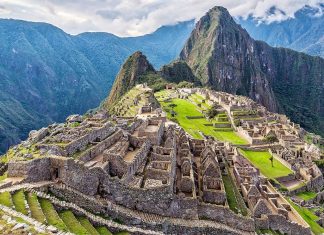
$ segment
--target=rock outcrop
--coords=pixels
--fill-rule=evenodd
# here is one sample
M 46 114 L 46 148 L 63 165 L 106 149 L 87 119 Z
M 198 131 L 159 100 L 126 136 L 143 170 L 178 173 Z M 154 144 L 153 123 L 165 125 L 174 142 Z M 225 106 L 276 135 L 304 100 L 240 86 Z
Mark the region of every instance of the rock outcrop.
M 272 111 L 283 112 L 289 116 L 293 121 L 299 123 L 308 130 L 324 134 L 324 107 L 323 103 L 324 97 L 324 60 L 319 57 L 314 57 L 283 48 L 273 48 L 263 42 L 253 40 L 246 31 L 237 24 L 235 22 L 226 9 L 222 7 L 214 7 L 205 16 L 200 19 L 180 55 L 181 59 L 186 61 L 200 81 L 206 86 L 216 90 L 221 90 L 229 93 L 248 96 L 265 106 Z

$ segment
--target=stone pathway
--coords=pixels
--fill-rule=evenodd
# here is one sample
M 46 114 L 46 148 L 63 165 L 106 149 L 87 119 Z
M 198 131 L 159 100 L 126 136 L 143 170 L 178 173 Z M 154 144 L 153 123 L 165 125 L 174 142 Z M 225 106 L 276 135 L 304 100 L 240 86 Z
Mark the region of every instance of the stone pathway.
M 4 188 L 0 189 L 0 193 L 5 192 L 11 192 L 16 191 L 22 189 L 27 189 L 38 188 L 52 184 L 54 183 L 51 181 L 41 181 L 43 182 L 31 183 L 27 183 L 19 184 Z

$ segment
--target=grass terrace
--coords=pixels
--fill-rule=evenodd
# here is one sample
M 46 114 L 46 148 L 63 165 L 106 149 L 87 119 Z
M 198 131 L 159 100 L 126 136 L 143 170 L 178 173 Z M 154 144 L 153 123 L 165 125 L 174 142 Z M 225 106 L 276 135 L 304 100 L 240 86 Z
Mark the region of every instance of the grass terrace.
M 12 196 L 12 200 L 16 211 L 20 212 L 25 215 L 28 215 L 28 212 L 26 208 L 25 200 L 25 196 L 23 190 L 18 190 L 20 191 L 16 191 Z
M 300 215 L 309 225 L 311 229 L 314 234 L 323 234 L 324 232 L 324 228 L 315 222 L 320 218 L 313 213 L 313 212 L 308 209 L 297 205 L 289 199 L 287 197 L 287 200 L 290 204 Z
M 72 212 L 68 210 L 60 212 L 59 211 L 59 215 L 64 223 L 65 223 L 70 232 L 71 232 L 78 235 L 88 235 L 88 233 L 87 231 L 80 223 L 76 218 Z
M 39 198 L 39 202 L 42 210 L 46 218 L 48 224 L 52 225 L 63 231 L 68 231 L 68 230 L 65 224 L 60 217 L 52 204 L 49 200 L 41 198 Z
M 96 228 L 97 232 L 101 235 L 112 235 L 112 233 L 105 227 L 103 226 L 98 227 Z
M 223 175 L 222 178 L 224 185 L 226 193 L 227 200 L 229 205 L 230 209 L 236 213 L 240 213 L 245 216 L 247 215 L 247 209 L 242 197 L 231 177 L 230 175 Z
M 273 179 L 284 176 L 294 173 L 291 169 L 288 168 L 275 158 L 273 160 L 273 168 L 270 160 L 271 154 L 267 151 L 255 151 L 239 149 L 240 153 L 250 161 L 254 166 L 260 170 L 263 175 L 271 179 Z
M 186 131 L 194 138 L 199 139 L 203 139 L 202 133 L 206 135 L 212 136 L 221 141 L 226 141 L 234 144 L 241 145 L 249 144 L 246 140 L 237 135 L 231 128 L 223 128 L 220 130 L 215 129 L 212 121 L 208 121 L 201 112 L 199 112 L 196 105 L 192 103 L 187 100 L 181 99 L 176 98 L 169 101 L 166 101 L 168 93 L 164 92 L 157 92 L 156 95 L 163 108 L 167 113 L 168 119 L 177 122 Z M 172 116 L 173 110 L 176 114 L 173 118 Z M 175 105 L 175 107 L 170 107 L 171 104 Z
M 54 206 L 50 200 L 38 197 L 35 193 L 29 192 L 24 192 L 23 190 L 19 190 L 13 193 L 6 192 L 0 193 L 0 204 L 16 210 L 17 211 L 28 216 L 29 215 L 34 219 L 44 224 L 48 225 L 52 225 L 60 230 L 66 232 L 70 232 L 77 235 L 113 235 L 105 226 L 94 226 L 86 217 L 82 216 L 77 216 L 70 210 L 58 211 Z M 121 232 L 116 234 L 126 235 L 130 233 L 127 232 Z
M 301 199 L 305 201 L 307 201 L 316 197 L 317 193 L 313 192 L 310 192 L 307 191 L 298 193 L 297 192 L 297 196 Z

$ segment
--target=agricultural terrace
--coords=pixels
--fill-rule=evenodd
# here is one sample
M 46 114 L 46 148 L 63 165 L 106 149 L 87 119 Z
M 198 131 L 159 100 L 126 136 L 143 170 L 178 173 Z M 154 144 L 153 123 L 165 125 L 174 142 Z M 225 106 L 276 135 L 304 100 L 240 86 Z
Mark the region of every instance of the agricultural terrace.
M 314 234 L 323 234 L 324 232 L 324 228 L 322 227 L 316 222 L 319 218 L 319 217 L 315 215 L 312 211 L 306 208 L 298 206 L 298 205 L 293 202 L 288 198 L 287 199 L 287 200 L 290 204 L 300 215 L 309 225 L 311 229 Z
M 210 105 L 202 102 L 202 97 L 195 94 L 190 96 L 188 100 L 176 98 L 175 91 L 168 90 L 165 90 L 155 93 L 155 95 L 164 110 L 167 114 L 168 119 L 176 122 L 194 138 L 198 139 L 202 139 L 203 137 L 201 133 L 214 137 L 218 140 L 226 142 L 229 142 L 233 144 L 242 145 L 248 144 L 247 141 L 236 134 L 231 127 L 231 125 L 227 118 L 226 114 L 218 114 L 214 119 L 210 120 L 206 119 L 202 112 L 210 108 Z M 220 124 L 220 127 L 216 126 Z
M 85 217 L 79 216 L 74 214 L 72 210 L 68 210 L 60 211 L 56 209 L 50 200 L 43 198 L 38 197 L 35 193 L 30 192 L 26 192 L 22 190 L 18 190 L 18 191 L 10 193 L 11 192 L 4 192 L 0 193 L 0 205 L 6 206 L 19 212 L 25 215 L 29 215 L 34 219 L 46 225 L 51 225 L 55 227 L 64 232 L 69 232 L 78 235 L 112 235 L 108 228 L 104 226 L 98 226 L 92 223 Z M 127 232 L 114 233 L 120 235 L 125 235 L 130 234 Z
M 284 165 L 279 161 L 275 158 L 273 158 L 273 167 L 270 158 L 271 158 L 271 154 L 267 151 L 255 151 L 239 149 L 240 153 L 250 161 L 255 167 L 259 169 L 262 174 L 267 177 L 273 179 L 284 176 L 294 173 L 293 171 Z

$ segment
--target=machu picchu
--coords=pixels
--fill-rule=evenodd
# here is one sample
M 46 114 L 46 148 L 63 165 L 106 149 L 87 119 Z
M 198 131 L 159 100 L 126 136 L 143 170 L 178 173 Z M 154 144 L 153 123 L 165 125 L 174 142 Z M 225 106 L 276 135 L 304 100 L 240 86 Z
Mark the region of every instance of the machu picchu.
M 53 123 L 38 130 L 32 130 L 24 141 L 11 147 L 0 159 L 0 233 L 22 235 L 47 234 L 70 235 L 144 235 L 167 234 L 202 235 L 206 234 L 225 235 L 281 234 L 294 235 L 311 235 L 324 234 L 324 140 L 320 135 L 310 132 L 305 120 L 297 124 L 295 117 L 280 111 L 291 110 L 296 105 L 302 108 L 306 103 L 298 98 L 296 104 L 286 103 L 287 97 L 281 97 L 281 80 L 279 68 L 271 67 L 276 56 L 284 64 L 290 54 L 303 65 L 308 62 L 310 67 L 301 73 L 310 72 L 312 78 L 317 67 L 321 67 L 323 60 L 306 56 L 279 48 L 271 48 L 261 42 L 253 40 L 231 17 L 224 7 L 214 7 L 198 22 L 178 59 L 156 70 L 142 51 L 137 51 L 127 58 L 116 77 L 111 91 L 98 107 L 83 114 L 70 114 L 62 123 Z M 320 106 L 322 94 L 318 90 L 309 96 Z M 310 107 L 316 114 L 313 121 L 321 115 L 321 108 Z M 322 128 L 320 120 L 315 128 L 319 134 Z M 288 81 L 294 72 L 286 71 Z M 225 49 L 232 44 L 232 50 Z M 316 77 L 314 84 L 321 80 Z

